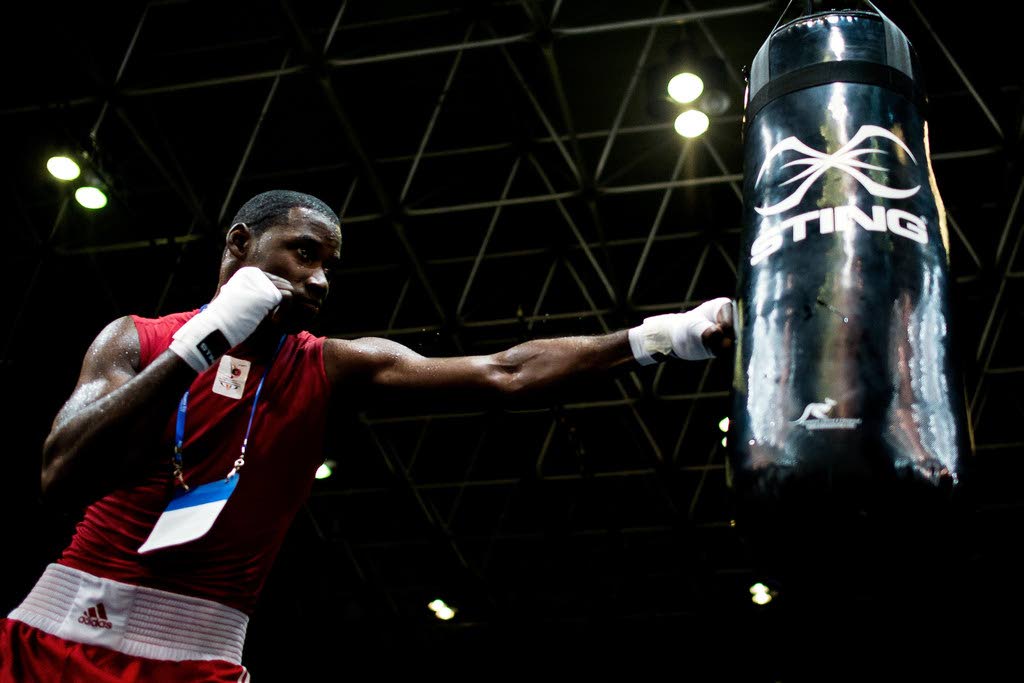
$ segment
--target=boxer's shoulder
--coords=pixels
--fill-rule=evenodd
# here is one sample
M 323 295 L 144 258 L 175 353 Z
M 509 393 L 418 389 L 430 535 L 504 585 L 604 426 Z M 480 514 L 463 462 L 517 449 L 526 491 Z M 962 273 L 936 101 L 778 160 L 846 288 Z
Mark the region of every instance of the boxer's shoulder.
M 346 339 L 326 338 L 323 343 L 323 355 L 325 372 L 331 384 L 371 381 L 376 372 L 399 358 L 411 355 L 419 356 L 403 345 L 383 338 L 368 337 L 351 340 Z
M 199 309 L 173 313 L 157 317 L 149 317 L 133 314 L 129 315 L 124 318 L 132 321 L 137 328 L 143 327 L 153 329 L 158 329 L 165 328 L 174 331 L 197 314 Z
M 178 312 L 153 318 L 133 314 L 112 323 L 113 326 L 121 321 L 128 321 L 127 326 L 121 331 L 132 338 L 140 356 L 140 367 L 145 367 L 169 346 L 174 333 L 200 311 L 196 309 L 190 311 Z

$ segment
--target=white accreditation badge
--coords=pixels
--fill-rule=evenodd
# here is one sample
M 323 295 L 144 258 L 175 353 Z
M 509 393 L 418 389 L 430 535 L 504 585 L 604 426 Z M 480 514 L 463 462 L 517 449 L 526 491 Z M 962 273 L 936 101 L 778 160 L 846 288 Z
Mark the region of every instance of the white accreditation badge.
M 174 497 L 160 516 L 146 541 L 137 549 L 140 554 L 193 541 L 205 535 L 210 529 L 237 486 L 239 475 L 236 473 L 226 479 L 222 479 L 187 490 L 178 489 Z
M 212 388 L 214 393 L 235 399 L 242 398 L 251 366 L 251 361 L 239 359 L 224 355 L 221 359 Z

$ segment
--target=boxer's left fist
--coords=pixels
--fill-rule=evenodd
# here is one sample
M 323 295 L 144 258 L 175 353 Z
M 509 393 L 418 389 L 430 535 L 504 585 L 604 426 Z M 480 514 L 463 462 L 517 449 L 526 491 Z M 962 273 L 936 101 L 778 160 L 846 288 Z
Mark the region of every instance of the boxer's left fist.
M 666 314 L 647 318 L 642 325 L 629 331 L 630 345 L 636 360 L 643 365 L 654 363 L 666 357 L 674 357 L 686 360 L 702 360 L 714 357 L 723 350 L 731 348 L 735 338 L 733 323 L 734 305 L 730 299 L 722 297 L 705 302 L 696 308 L 684 313 Z

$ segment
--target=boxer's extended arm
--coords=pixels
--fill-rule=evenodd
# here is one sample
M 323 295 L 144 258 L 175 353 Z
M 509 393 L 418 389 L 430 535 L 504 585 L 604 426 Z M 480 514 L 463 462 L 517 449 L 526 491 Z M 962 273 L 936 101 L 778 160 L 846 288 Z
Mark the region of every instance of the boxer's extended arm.
M 652 362 L 660 356 L 671 355 L 692 359 L 706 358 L 731 345 L 732 334 L 731 315 L 722 315 L 716 323 L 706 319 L 707 310 L 650 318 L 640 327 L 599 336 L 544 339 L 529 341 L 493 355 L 428 359 L 400 344 L 383 339 L 329 340 L 324 345 L 325 369 L 333 385 L 361 381 L 383 388 L 467 390 L 477 396 L 518 396 L 556 387 L 571 379 L 598 374 L 636 362 Z M 720 302 L 710 314 L 714 317 L 725 306 Z M 668 344 L 667 348 L 658 348 L 659 343 Z
M 443 358 L 424 357 L 400 344 L 386 339 L 367 338 L 350 341 L 330 339 L 324 344 L 324 359 L 328 377 L 334 385 L 362 382 L 385 388 L 467 391 L 478 397 L 513 396 L 549 388 L 571 378 L 612 369 L 634 360 L 625 330 L 610 335 L 533 340 L 492 355 Z

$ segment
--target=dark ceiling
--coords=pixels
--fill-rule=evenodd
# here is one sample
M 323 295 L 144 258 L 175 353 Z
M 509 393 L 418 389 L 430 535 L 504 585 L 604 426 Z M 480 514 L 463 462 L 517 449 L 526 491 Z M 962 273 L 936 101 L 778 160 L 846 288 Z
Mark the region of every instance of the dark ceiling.
M 1 333 L 9 489 L 21 520 L 4 530 L 5 547 L 20 547 L 0 607 L 13 606 L 67 537 L 71 520 L 37 504 L 37 455 L 49 421 L 72 388 L 85 347 L 107 321 L 130 312 L 149 315 L 195 307 L 213 293 L 222 230 L 243 200 L 265 189 L 288 188 L 319 195 L 342 217 L 344 264 L 318 332 L 341 337 L 388 336 L 426 354 L 487 353 L 535 336 L 600 333 L 735 291 L 741 227 L 741 73 L 783 12 L 781 3 L 704 0 L 417 2 L 413 0 L 255 3 L 167 0 L 107 7 L 42 4 L 8 26 L 0 120 L 5 163 L 7 311 Z M 296 680 L 348 666 L 397 667 L 406 653 L 480 654 L 499 662 L 578 652 L 592 662 L 640 647 L 665 656 L 685 642 L 688 661 L 747 680 L 776 680 L 790 671 L 790 659 L 712 659 L 711 642 L 779 644 L 807 613 L 835 624 L 886 621 L 884 580 L 875 580 L 899 542 L 878 546 L 858 565 L 828 554 L 826 576 L 865 574 L 849 622 L 824 609 L 786 607 L 786 587 L 735 523 L 718 423 L 727 413 L 732 364 L 728 359 L 651 368 L 572 388 L 563 396 L 505 408 L 438 401 L 341 410 L 329 456 L 339 463 L 297 520 L 252 627 L 247 660 L 259 680 Z M 1022 329 L 1021 74 L 1008 15 L 970 13 L 963 4 L 892 0 L 882 7 L 910 37 L 926 71 L 932 160 L 950 219 L 955 335 L 977 444 L 974 499 L 952 528 L 975 541 L 954 580 L 1002 586 L 1021 565 L 1008 562 L 1024 499 L 1011 477 L 1020 469 L 1023 365 L 1013 350 Z M 734 102 L 701 139 L 686 143 L 649 111 L 646 73 L 682 38 L 725 60 Z M 88 213 L 43 168 L 54 150 L 89 156 L 85 168 L 110 188 L 108 208 Z M 756 580 L 768 581 L 781 599 L 763 609 L 751 605 L 747 588 Z M 459 610 L 452 623 L 437 623 L 425 604 L 441 595 Z M 289 652 L 309 652 L 308 675 L 283 674 Z M 960 603 L 964 615 L 995 596 L 994 588 Z

